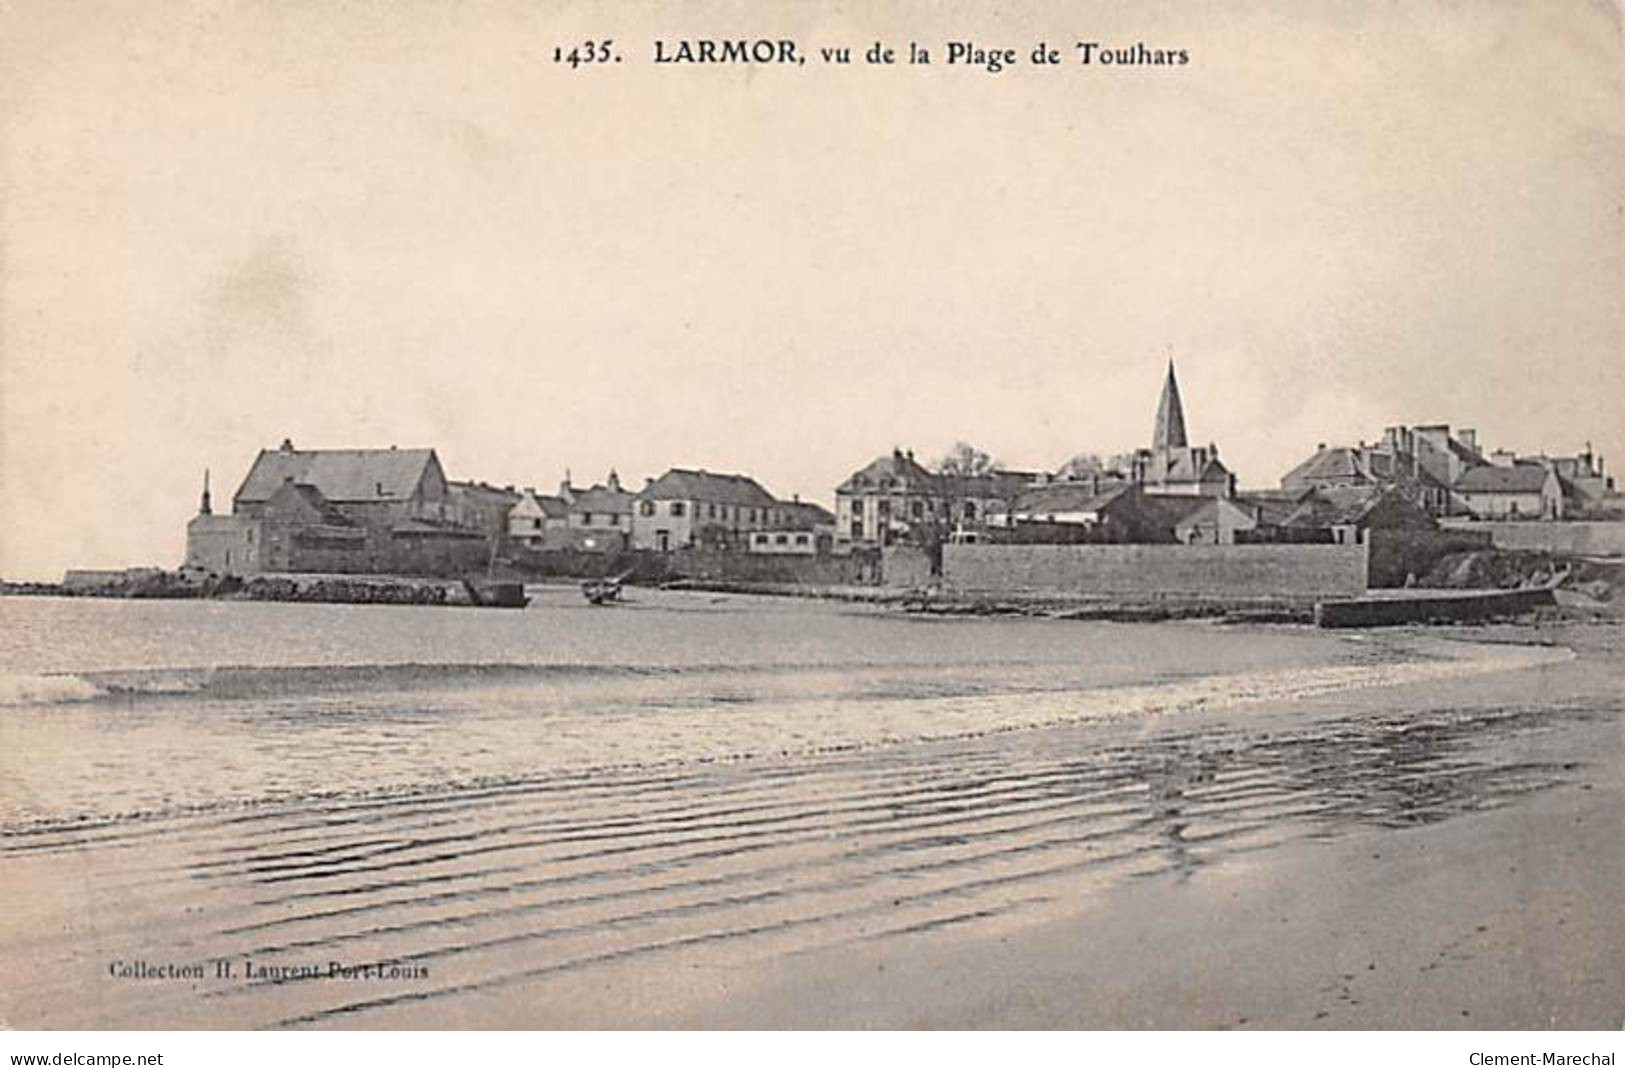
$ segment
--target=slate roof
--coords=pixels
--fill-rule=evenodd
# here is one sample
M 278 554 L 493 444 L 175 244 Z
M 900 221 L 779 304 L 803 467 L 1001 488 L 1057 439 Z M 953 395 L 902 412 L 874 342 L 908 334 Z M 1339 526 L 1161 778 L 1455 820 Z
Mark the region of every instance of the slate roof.
M 296 494 L 311 508 L 318 514 L 324 524 L 334 526 L 353 526 L 352 520 L 337 509 L 321 492 L 318 488 L 307 483 L 284 484 L 289 492 Z M 281 491 L 283 487 L 279 486 L 277 490 Z
M 545 517 L 556 519 L 564 519 L 568 517 L 569 511 L 569 506 L 561 497 L 549 495 L 533 495 Z
M 1329 446 L 1319 450 L 1312 456 L 1291 470 L 1282 480 L 1283 484 L 1300 481 L 1344 479 L 1357 478 L 1368 480 L 1372 477 L 1355 448 L 1343 446 Z
M 567 519 L 569 512 L 569 506 L 561 497 L 537 494 L 533 491 L 528 491 L 521 496 L 520 507 L 526 498 L 535 502 L 538 509 L 544 517 L 551 519 Z
M 811 529 L 821 526 L 831 526 L 835 524 L 836 516 L 816 503 L 797 501 L 779 501 L 777 506 L 784 510 L 786 524 L 790 527 L 800 529 Z
M 1235 499 L 1236 503 L 1253 511 L 1259 522 L 1271 526 L 1283 525 L 1311 491 L 1265 491 L 1240 492 Z
M 943 493 L 957 496 L 979 498 L 1013 499 L 1031 487 L 1040 477 L 1034 473 L 1000 470 L 995 470 L 985 474 L 964 476 L 944 475 L 935 476 Z
M 927 492 L 937 492 L 938 478 L 915 460 L 899 451 L 895 450 L 878 458 L 852 475 L 838 487 L 836 492 L 865 492 L 883 488 L 882 479 L 905 480 L 911 489 Z
M 1098 512 L 1134 488 L 1128 483 L 1118 483 L 1103 487 L 1084 482 L 1061 482 L 1031 488 L 1017 496 L 1011 506 L 1012 513 L 1039 515 L 1076 512 Z
M 1418 504 L 1400 487 L 1357 486 L 1318 489 L 1305 497 L 1297 509 L 1288 517 L 1283 525 L 1294 527 L 1362 526 L 1371 521 L 1379 521 L 1381 526 L 1394 526 L 1395 517 L 1405 518 L 1409 514 L 1414 514 L 1414 524 L 1434 525 Z M 1385 504 L 1401 510 L 1395 513 L 1391 508 L 1380 521 L 1372 514 Z
M 768 508 L 779 503 L 755 480 L 746 475 L 716 473 L 692 469 L 672 468 L 645 487 L 637 496 L 648 500 L 693 500 L 747 507 Z
M 595 485 L 589 488 L 572 490 L 572 498 L 568 503 L 569 511 L 581 513 L 629 513 L 636 495 L 628 491 L 614 489 L 601 485 Z
M 1455 484 L 1455 490 L 1466 493 L 1540 493 L 1549 473 L 1546 467 L 1536 464 L 1517 463 L 1510 466 L 1485 465 L 1473 468 L 1463 473 Z
M 300 450 L 283 448 L 261 451 L 235 495 L 234 502 L 263 503 L 287 481 L 315 486 L 327 500 L 343 503 L 411 498 L 431 464 L 439 465 L 433 448 L 393 449 Z

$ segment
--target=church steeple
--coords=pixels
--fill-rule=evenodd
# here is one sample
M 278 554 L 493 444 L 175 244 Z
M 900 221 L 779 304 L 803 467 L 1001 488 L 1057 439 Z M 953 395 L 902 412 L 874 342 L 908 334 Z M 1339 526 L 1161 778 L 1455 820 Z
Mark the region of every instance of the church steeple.
M 1157 410 L 1154 431 L 1151 446 L 1153 450 L 1161 450 L 1186 447 L 1188 443 L 1184 415 L 1172 360 L 1170 359 L 1163 389 Z

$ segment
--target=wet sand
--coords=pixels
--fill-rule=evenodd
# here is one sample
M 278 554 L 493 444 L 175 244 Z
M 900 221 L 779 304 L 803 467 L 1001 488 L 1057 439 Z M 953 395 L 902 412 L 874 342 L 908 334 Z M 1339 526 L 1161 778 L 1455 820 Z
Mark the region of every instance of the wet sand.
M 6 974 L 29 979 L 0 987 L 0 1020 L 13 1027 L 1538 1027 L 1617 1028 L 1625 1015 L 1625 923 L 1617 907 L 1625 876 L 1625 763 L 1618 628 L 1558 628 L 1548 633 L 1474 631 L 1473 638 L 1562 640 L 1580 651 L 1517 669 L 1442 676 L 1226 706 L 803 756 L 581 773 L 401 798 L 315 800 L 9 836 L 0 870 Z M 160 972 L 202 965 L 202 978 L 128 978 L 137 963 Z

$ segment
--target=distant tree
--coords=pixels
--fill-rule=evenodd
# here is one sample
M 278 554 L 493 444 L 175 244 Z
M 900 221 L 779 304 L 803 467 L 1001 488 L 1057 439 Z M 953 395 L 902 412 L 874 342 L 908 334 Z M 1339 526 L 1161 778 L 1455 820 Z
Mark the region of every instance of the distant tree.
M 949 478 L 956 477 L 973 477 L 988 474 L 998 466 L 997 461 L 988 453 L 965 442 L 956 442 L 945 456 L 938 460 L 935 466 L 936 473 Z
M 957 529 L 963 526 L 974 527 L 983 521 L 975 491 L 975 481 L 991 474 L 999 467 L 998 461 L 987 452 L 960 440 L 934 466 L 939 479 L 941 498 L 930 522 L 920 531 L 922 543 L 932 550 L 934 561 L 939 559 L 940 545 Z
M 1107 477 L 1124 474 L 1129 468 L 1129 455 L 1120 453 L 1103 458 L 1099 453 L 1084 452 L 1074 456 L 1061 465 L 1056 474 L 1059 479 L 1085 479 L 1092 476 Z

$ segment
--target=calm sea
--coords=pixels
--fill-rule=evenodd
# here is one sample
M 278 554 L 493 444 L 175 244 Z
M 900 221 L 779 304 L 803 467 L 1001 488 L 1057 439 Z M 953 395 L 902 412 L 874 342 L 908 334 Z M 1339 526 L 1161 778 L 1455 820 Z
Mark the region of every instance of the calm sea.
M 1300 628 L 1237 628 L 1200 624 L 1125 625 L 1022 619 L 924 619 L 821 602 L 635 591 L 626 605 L 594 609 L 571 588 L 543 589 L 525 611 L 409 607 L 31 598 L 0 598 L 0 829 L 306 798 L 416 792 L 636 766 L 820 753 L 1252 700 L 1269 700 L 1349 686 L 1395 664 L 1388 650 Z

